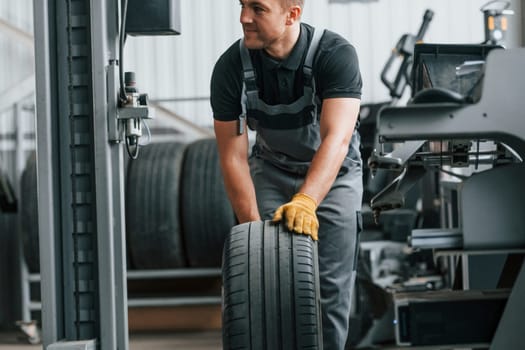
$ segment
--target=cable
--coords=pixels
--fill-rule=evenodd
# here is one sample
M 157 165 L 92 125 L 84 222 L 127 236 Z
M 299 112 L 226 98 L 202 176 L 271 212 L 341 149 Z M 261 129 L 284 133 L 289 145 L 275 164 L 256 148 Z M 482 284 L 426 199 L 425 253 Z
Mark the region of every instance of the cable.
M 465 180 L 469 178 L 470 177 L 460 174 L 458 174 L 452 171 L 444 169 L 445 168 L 439 167 L 438 169 L 439 171 L 451 176 L 458 178 L 461 180 Z
M 127 98 L 125 90 L 124 81 L 124 74 L 123 70 L 124 66 L 124 58 L 123 60 L 124 52 L 124 47 L 126 35 L 125 31 L 126 25 L 127 8 L 128 0 L 122 0 L 122 13 L 121 26 L 119 36 L 119 69 L 120 91 L 119 97 L 121 105 L 127 102 Z
M 128 0 L 122 0 L 122 11 L 121 26 L 119 36 L 119 73 L 120 87 L 119 100 L 121 105 L 127 104 L 128 100 L 126 93 L 124 81 L 124 48 L 126 36 L 126 31 L 125 33 L 126 25 L 127 10 Z M 130 158 L 134 160 L 138 158 L 140 145 L 137 138 L 134 143 L 135 145 L 134 152 L 131 151 L 131 143 L 130 137 L 125 137 L 126 147 L 127 152 Z
M 137 140 L 135 144 L 135 149 L 133 153 L 131 152 L 130 147 L 130 138 L 126 137 L 126 149 L 129 156 L 132 160 L 136 160 L 138 157 L 139 153 L 139 149 L 140 147 Z
M 143 124 L 147 134 L 147 141 L 144 143 L 140 143 L 139 141 L 138 145 L 143 146 L 145 146 L 151 143 L 151 132 L 148 125 L 144 119 L 141 119 L 142 124 Z

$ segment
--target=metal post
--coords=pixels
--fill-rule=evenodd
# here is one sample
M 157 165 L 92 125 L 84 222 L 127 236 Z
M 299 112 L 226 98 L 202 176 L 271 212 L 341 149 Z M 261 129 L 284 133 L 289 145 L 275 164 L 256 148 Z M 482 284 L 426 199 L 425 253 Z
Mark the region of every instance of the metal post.
M 15 129 L 15 168 L 16 166 L 15 175 L 16 173 L 14 186 L 18 198 L 21 198 L 21 188 L 19 178 L 20 180 L 24 167 L 24 155 L 25 151 L 24 146 L 24 123 L 22 120 L 22 109 L 19 102 L 14 104 L 13 110 L 13 114 Z M 20 289 L 21 293 L 20 297 L 21 307 L 21 320 L 24 322 L 31 322 L 31 314 L 29 306 L 31 301 L 30 294 L 29 272 L 24 258 L 23 243 L 20 233 L 17 237 L 18 268 L 20 272 Z M 17 223 L 17 227 L 20 227 L 20 222 Z M 18 220 L 20 221 L 20 215 Z
M 99 266 L 103 266 L 104 270 L 99 271 L 101 345 L 102 349 L 128 349 L 127 292 L 124 222 L 124 165 L 122 148 L 118 144 L 109 142 L 108 123 L 116 119 L 117 89 L 115 76 L 108 77 L 116 72 L 118 33 L 118 1 L 114 0 L 91 1 L 91 29 L 93 97 L 94 117 L 95 175 L 96 185 L 97 231 L 104 234 L 98 236 L 98 252 Z
M 33 0 L 34 12 L 35 51 L 36 89 L 36 117 L 38 134 L 37 138 L 38 160 L 38 188 L 38 205 L 40 209 L 38 217 L 40 236 L 40 256 L 42 280 L 41 285 L 43 303 L 42 308 L 43 341 L 44 347 L 64 337 L 62 306 L 60 300 L 60 274 L 55 273 L 57 269 L 56 261 L 59 257 L 60 250 L 54 238 L 54 233 L 57 228 L 58 216 L 56 211 L 59 202 L 56 196 L 56 181 L 52 172 L 45 169 L 45 164 L 56 164 L 56 154 L 54 155 L 53 135 L 54 129 L 52 117 L 57 107 L 52 105 L 52 99 L 51 62 L 56 59 L 52 51 L 50 34 L 54 21 L 50 15 L 55 11 L 50 1 Z
M 120 145 L 108 143 L 108 121 L 117 117 L 113 107 L 116 103 L 115 80 L 107 75 L 116 61 L 116 51 L 118 20 L 118 0 L 67 0 L 60 2 L 49 0 L 34 0 L 37 96 L 37 162 L 40 244 L 42 283 L 43 340 L 45 349 L 62 349 L 97 348 L 103 350 L 127 350 L 127 289 L 125 277 L 123 191 L 123 155 Z
M 524 47 L 525 47 L 525 0 L 521 0 L 521 32 L 520 30 L 521 36 L 521 46 Z

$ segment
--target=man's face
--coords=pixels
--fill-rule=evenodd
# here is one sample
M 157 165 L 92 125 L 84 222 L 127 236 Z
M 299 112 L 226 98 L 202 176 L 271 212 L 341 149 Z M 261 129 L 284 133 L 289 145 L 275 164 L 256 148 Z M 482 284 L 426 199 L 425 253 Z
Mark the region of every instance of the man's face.
M 281 0 L 240 0 L 241 9 L 240 20 L 243 28 L 245 45 L 250 49 L 262 49 L 267 48 L 281 39 L 284 34 L 286 27 L 288 13 L 283 7 Z

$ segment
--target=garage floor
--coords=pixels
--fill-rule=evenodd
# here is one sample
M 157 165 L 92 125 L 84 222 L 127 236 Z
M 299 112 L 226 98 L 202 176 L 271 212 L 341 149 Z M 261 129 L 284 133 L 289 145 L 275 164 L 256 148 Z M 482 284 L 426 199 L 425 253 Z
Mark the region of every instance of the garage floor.
M 187 350 L 222 350 L 221 338 L 222 336 L 221 331 L 215 330 L 210 331 L 163 333 L 132 333 L 130 336 L 130 350 L 172 350 L 176 349 Z M 23 343 L 23 339 L 18 339 L 21 333 L 0 333 L 0 350 L 41 350 L 43 345 L 28 345 Z M 440 346 L 400 347 L 392 345 L 390 346 L 382 346 L 370 348 L 376 350 L 447 350 L 488 350 L 488 345 L 479 344 L 475 345 L 452 346 L 446 347 Z
M 218 350 L 222 349 L 221 342 L 221 331 L 207 331 L 205 332 L 164 333 L 139 333 L 130 335 L 130 350 L 171 350 L 175 349 L 196 350 Z M 23 339 L 17 339 L 22 335 L 19 333 L 0 333 L 0 350 L 33 350 L 42 349 L 42 345 L 32 345 L 24 344 Z

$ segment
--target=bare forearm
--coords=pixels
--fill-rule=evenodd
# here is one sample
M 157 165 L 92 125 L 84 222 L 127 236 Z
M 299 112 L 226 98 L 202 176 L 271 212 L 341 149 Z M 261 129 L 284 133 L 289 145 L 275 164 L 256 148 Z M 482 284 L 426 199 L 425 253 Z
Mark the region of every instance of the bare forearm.
M 359 109 L 360 100 L 349 98 L 338 98 L 334 99 L 324 100 L 321 118 L 321 136 L 322 142 L 314 157 L 310 168 L 307 174 L 305 181 L 299 191 L 309 195 L 317 201 L 317 204 L 321 203 L 333 184 L 347 154 L 355 126 Z
M 254 185 L 250 173 L 248 162 L 248 138 L 246 133 L 238 136 L 237 125 L 236 121 L 225 122 L 215 120 L 214 125 L 220 159 L 221 170 L 222 170 L 226 191 L 238 220 L 241 223 L 260 220 L 260 216 L 258 211 Z
M 322 201 L 330 189 L 338 173 L 348 151 L 348 143 L 343 140 L 338 140 L 334 137 L 327 137 L 322 143 L 314 157 L 304 182 L 299 191 L 308 194 L 312 197 L 319 203 Z
M 246 161 L 242 162 L 235 162 L 233 161 L 222 165 L 225 182 L 225 188 L 239 223 L 261 220 L 258 210 L 256 200 L 255 189 L 252 181 L 250 175 L 248 164 Z

